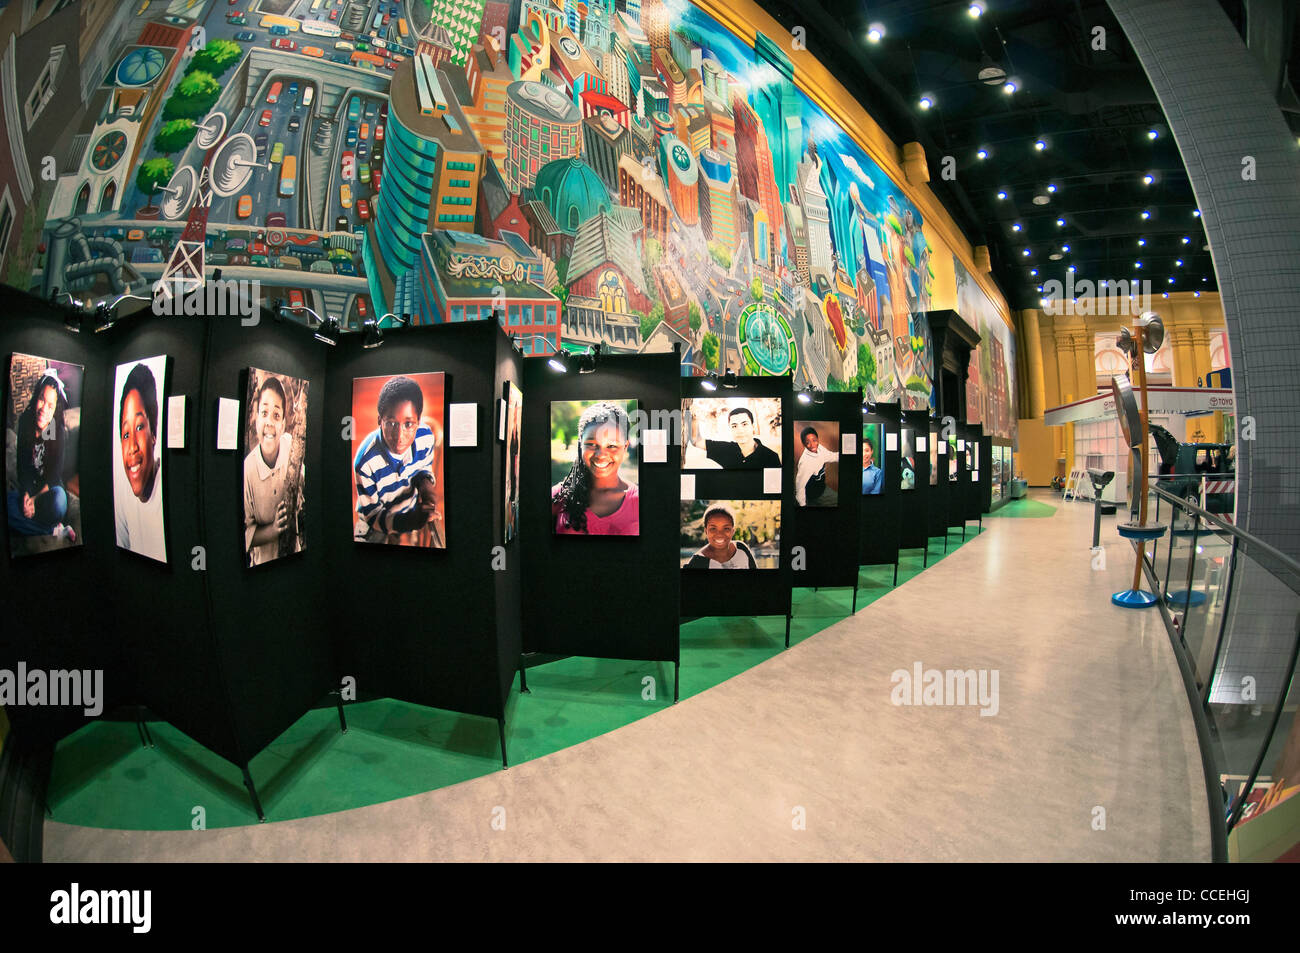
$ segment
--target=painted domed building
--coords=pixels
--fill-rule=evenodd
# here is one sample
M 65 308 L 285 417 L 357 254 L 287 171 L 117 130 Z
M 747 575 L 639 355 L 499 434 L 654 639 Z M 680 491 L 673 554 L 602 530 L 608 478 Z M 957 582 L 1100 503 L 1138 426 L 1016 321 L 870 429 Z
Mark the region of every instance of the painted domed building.
M 530 226 L 530 243 L 554 259 L 570 256 L 578 229 L 582 223 L 614 208 L 616 204 L 607 186 L 586 162 L 575 156 L 550 161 L 538 170 L 530 201 L 524 204 L 524 212 Z

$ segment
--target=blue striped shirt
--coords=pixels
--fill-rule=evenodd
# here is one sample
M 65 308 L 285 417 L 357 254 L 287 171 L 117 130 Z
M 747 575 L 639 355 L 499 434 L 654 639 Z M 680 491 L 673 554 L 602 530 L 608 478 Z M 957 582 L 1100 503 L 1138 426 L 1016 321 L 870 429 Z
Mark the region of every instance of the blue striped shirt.
M 356 503 L 357 524 L 354 534 L 357 539 L 364 539 L 370 531 L 393 532 L 392 521 L 394 516 L 414 509 L 420 498 L 411 483 L 418 474 L 425 473 L 432 479 L 436 439 L 432 430 L 426 423 L 421 423 L 411 446 L 401 462 L 394 457 L 377 429 L 365 438 L 354 460 L 354 472 L 357 496 Z

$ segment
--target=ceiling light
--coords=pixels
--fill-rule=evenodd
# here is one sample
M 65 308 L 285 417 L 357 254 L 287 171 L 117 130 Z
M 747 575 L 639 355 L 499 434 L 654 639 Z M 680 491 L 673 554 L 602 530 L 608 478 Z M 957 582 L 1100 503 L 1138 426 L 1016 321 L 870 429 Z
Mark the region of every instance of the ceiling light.
M 1181 239 L 1181 243 L 1185 245 L 1189 244 L 1190 240 L 1190 237 L 1186 236 Z
M 1140 217 L 1144 220 L 1148 220 L 1150 217 L 1150 212 L 1147 210 L 1143 210 Z
M 1167 279 L 1167 283 L 1172 284 L 1173 284 L 1175 279 L 1172 276 Z
M 1050 203 L 1050 197 L 1044 194 L 1037 194 L 1032 200 L 1033 204 L 1040 206 L 1042 206 Z
M 1012 231 L 1018 232 L 1022 230 L 1022 227 L 1020 223 L 1014 223 L 1012 226 Z
M 982 161 L 988 157 L 988 153 L 986 149 L 980 149 L 977 153 L 977 158 Z
M 1023 254 L 1026 258 L 1027 257 L 1031 255 L 1031 251 L 1028 247 L 1023 250 Z
M 1142 181 L 1146 185 L 1151 185 L 1154 181 L 1154 177 L 1150 174 L 1145 174 Z
M 1049 183 L 1046 188 L 1047 192 L 1053 194 L 1057 191 L 1057 187 L 1055 184 Z
M 1163 292 L 1161 297 L 1166 299 L 1169 297 L 1169 293 L 1167 292 Z
M 999 191 L 997 194 L 997 198 L 1000 200 L 1005 200 L 1007 197 L 1007 193 L 1004 191 Z
M 974 0 L 968 5 L 967 12 L 969 17 L 976 19 L 980 17 L 987 9 L 986 4 L 981 0 Z
M 932 98 L 929 96 L 922 96 L 919 102 L 920 109 L 929 110 L 934 104 Z
M 1031 277 L 1037 277 L 1038 273 L 1038 269 L 1035 268 L 1030 270 Z
M 1018 81 L 1011 79 L 1006 82 L 1003 86 L 1003 92 L 1007 95 L 1011 95 L 1018 91 L 1019 87 Z
M 1145 246 L 1146 242 L 1144 238 L 1139 238 L 1137 242 L 1140 248 L 1141 247 Z
M 1058 227 L 1063 227 L 1066 223 L 1063 218 L 1058 218 L 1056 223 Z
M 1202 294 L 1198 291 L 1194 291 L 1194 297 L 1199 298 Z
M 1070 250 L 1070 246 L 1067 244 L 1062 246 L 1061 251 L 1064 253 L 1068 253 Z
M 882 39 L 886 32 L 884 26 L 879 23 L 874 23 L 869 25 L 867 36 L 868 41 L 872 43 L 877 43 Z
M 1159 131 L 1153 128 L 1147 132 L 1147 138 L 1153 141 L 1159 138 Z
M 1076 270 L 1075 266 L 1071 265 L 1072 266 L 1068 266 L 1067 271 L 1069 273 L 1074 273 Z
M 1144 266 L 1143 265 L 1141 261 L 1137 261 L 1134 265 L 1135 269 L 1140 269 Z
M 1046 141 L 1042 139 L 1035 140 L 1034 146 L 1035 150 L 1040 151 L 1040 152 L 1046 150 L 1047 145 Z
M 1177 259 L 1176 261 L 1176 265 L 1177 267 L 1181 267 L 1184 265 L 1184 261 L 1181 259 Z
M 1049 259 L 1053 261 L 1058 261 L 1062 259 L 1062 253 L 1056 252 L 1049 255 Z
M 1192 216 L 1197 218 L 1201 217 L 1201 213 L 1199 209 L 1194 209 L 1192 214 L 1194 215 Z

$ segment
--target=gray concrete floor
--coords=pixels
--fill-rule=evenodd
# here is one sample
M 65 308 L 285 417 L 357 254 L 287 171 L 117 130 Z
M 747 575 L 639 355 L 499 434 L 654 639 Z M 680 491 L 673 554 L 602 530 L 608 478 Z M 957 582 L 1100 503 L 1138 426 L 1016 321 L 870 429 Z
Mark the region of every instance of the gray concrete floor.
M 1210 839 L 1204 782 L 1192 718 L 1171 648 L 1157 612 L 1112 608 L 1109 593 L 1128 587 L 1134 557 L 1104 518 L 1105 571 L 1092 569 L 1090 505 L 1069 504 L 1049 519 L 986 518 L 984 533 L 903 586 L 847 619 L 734 679 L 631 725 L 544 758 L 465 783 L 392 802 L 313 818 L 202 832 L 109 831 L 46 822 L 44 855 L 51 861 L 728 860 L 1023 861 L 1209 861 Z M 923 668 L 998 670 L 998 714 L 982 717 L 978 706 L 893 705 L 891 672 Z M 1060 506 L 1059 496 L 1040 491 L 1033 496 Z

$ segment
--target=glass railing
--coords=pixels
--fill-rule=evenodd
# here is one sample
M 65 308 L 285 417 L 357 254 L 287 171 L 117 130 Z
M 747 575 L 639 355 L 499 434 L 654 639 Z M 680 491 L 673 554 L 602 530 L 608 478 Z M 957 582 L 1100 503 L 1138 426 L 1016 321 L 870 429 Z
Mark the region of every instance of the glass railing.
M 1213 808 L 1220 809 L 1227 859 L 1234 861 L 1300 860 L 1300 680 L 1295 679 L 1300 640 L 1300 563 L 1234 525 L 1221 500 L 1153 477 L 1149 501 L 1149 520 L 1169 527 L 1161 541 L 1147 545 L 1147 581 L 1156 594 L 1187 683 L 1189 697 L 1194 698 Z

